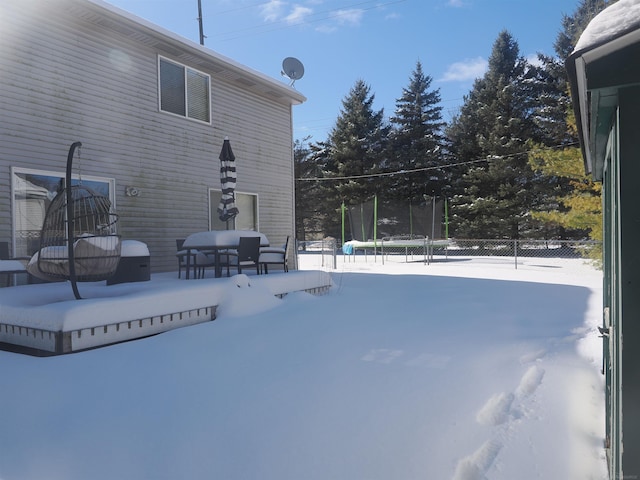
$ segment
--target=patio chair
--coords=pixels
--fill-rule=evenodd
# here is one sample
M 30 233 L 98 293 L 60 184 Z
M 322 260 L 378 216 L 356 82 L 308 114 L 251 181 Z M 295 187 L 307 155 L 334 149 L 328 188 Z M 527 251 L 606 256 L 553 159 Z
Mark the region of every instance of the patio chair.
M 10 253 L 9 242 L 3 240 L 0 244 L 0 261 L 7 261 L 0 269 L 0 275 L 6 276 L 4 283 L 0 283 L 0 286 L 11 286 L 12 282 L 12 276 L 21 273 L 28 273 L 26 269 L 23 266 L 24 262 L 29 260 L 31 257 L 12 257 Z M 29 280 L 31 284 L 31 277 L 29 274 Z
M 67 158 L 65 185 L 52 200 L 46 211 L 41 231 L 39 249 L 31 259 L 27 267 L 29 273 L 38 278 L 49 281 L 70 280 L 75 299 L 81 299 L 76 282 L 94 282 L 109 279 L 116 271 L 121 256 L 121 241 L 117 231 L 118 216 L 115 212 L 109 198 L 81 183 L 72 183 L 72 163 L 75 150 L 81 147 L 81 142 L 76 142 L 71 145 Z
M 264 267 L 264 273 L 268 275 L 268 265 L 282 265 L 284 272 L 288 272 L 288 261 L 290 240 L 290 236 L 287 236 L 285 244 L 281 247 L 264 247 L 260 249 L 259 263 L 261 271 Z
M 238 255 L 237 250 L 229 249 L 225 250 L 220 250 L 218 253 L 218 259 L 220 271 L 221 271 L 222 267 L 226 267 L 227 277 L 231 276 L 230 275 L 230 267 L 235 263 L 235 259 Z
M 178 273 L 179 279 L 184 268 L 186 272 L 187 264 L 191 267 L 193 272 L 194 278 L 204 278 L 205 270 L 208 267 L 215 267 L 215 260 L 213 255 L 209 255 L 204 252 L 197 250 L 191 248 L 190 253 L 191 257 L 188 262 L 187 257 L 189 253 L 189 249 L 182 249 L 185 239 L 176 239 L 176 246 L 179 272 Z
M 0 242 L 0 260 L 8 260 L 10 259 L 9 252 L 9 243 L 4 241 Z M 10 274 L 7 274 L 6 277 L 5 281 L 2 285 L 3 287 L 5 286 L 9 286 L 10 284 Z
M 240 237 L 237 251 L 237 255 L 233 255 L 231 252 L 227 252 L 229 263 L 237 268 L 239 274 L 242 273 L 242 268 L 251 267 L 255 266 L 257 274 L 260 274 L 259 258 L 260 252 L 260 243 L 261 239 L 258 237 Z

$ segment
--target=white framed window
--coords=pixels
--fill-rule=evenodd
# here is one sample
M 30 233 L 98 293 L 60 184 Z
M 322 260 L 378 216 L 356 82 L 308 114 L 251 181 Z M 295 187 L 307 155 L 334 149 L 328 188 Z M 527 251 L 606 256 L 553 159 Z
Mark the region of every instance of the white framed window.
M 206 74 L 170 60 L 166 58 L 158 56 L 159 109 L 162 111 L 207 123 L 210 123 L 210 76 Z
M 217 210 L 219 205 L 222 193 L 220 189 L 209 189 L 209 230 L 221 230 L 230 229 L 259 231 L 258 210 L 258 194 L 235 192 L 235 202 L 240 214 L 228 222 L 220 221 Z
M 65 173 L 11 167 L 13 215 L 13 243 L 16 256 L 23 257 L 30 256 L 38 250 L 40 235 L 47 209 L 56 194 L 64 188 L 65 180 Z M 89 187 L 98 193 L 109 198 L 111 202 L 115 207 L 115 178 L 89 177 L 83 175 L 81 181 L 82 185 Z M 80 183 L 78 176 L 73 175 L 72 184 Z

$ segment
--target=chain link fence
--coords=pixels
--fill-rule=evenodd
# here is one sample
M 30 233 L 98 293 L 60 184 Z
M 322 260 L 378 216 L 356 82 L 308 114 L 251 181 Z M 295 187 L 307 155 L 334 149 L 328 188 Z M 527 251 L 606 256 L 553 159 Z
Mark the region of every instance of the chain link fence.
M 472 257 L 482 257 L 489 260 L 494 259 L 508 259 L 516 269 L 519 263 L 529 260 L 535 261 L 543 265 L 552 266 L 563 260 L 570 259 L 583 259 L 598 265 L 601 257 L 601 243 L 596 241 L 556 240 L 515 240 L 457 239 L 451 240 L 449 244 L 443 247 L 433 247 L 431 261 L 440 258 Z
M 336 240 L 331 238 L 327 239 L 312 241 L 302 241 L 296 240 L 296 266 L 301 265 L 300 256 L 306 256 L 308 261 L 311 257 L 313 265 L 323 269 L 337 269 L 337 256 L 339 251 Z
M 599 266 L 601 257 L 601 242 L 594 241 L 560 240 L 522 240 L 470 239 L 432 240 L 425 238 L 388 237 L 380 240 L 365 242 L 349 242 L 349 248 L 339 248 L 335 239 L 327 239 L 320 241 L 296 242 L 297 261 L 301 255 L 314 255 L 313 264 L 319 268 L 328 269 L 336 269 L 338 255 L 344 263 L 355 262 L 421 262 L 426 263 L 472 259 L 490 263 L 511 264 L 516 270 L 519 264 L 534 264 L 541 266 L 555 267 L 568 259 L 581 259 L 593 266 Z

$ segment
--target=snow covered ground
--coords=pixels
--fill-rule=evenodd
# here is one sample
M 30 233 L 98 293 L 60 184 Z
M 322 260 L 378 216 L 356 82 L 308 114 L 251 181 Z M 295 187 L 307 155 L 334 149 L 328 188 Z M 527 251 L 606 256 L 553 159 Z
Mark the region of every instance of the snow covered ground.
M 601 340 L 597 336 L 602 301 L 601 274 L 575 259 L 551 266 L 527 259 L 515 269 L 512 262 L 499 263 L 460 258 L 432 263 L 374 262 L 372 258 L 343 263 L 340 256 L 331 293 L 320 297 L 298 292 L 279 300 L 261 290 L 236 289 L 220 306 L 217 321 L 167 332 L 154 337 L 72 355 L 43 358 L 0 352 L 0 480 L 81 479 L 370 480 L 605 479 L 603 378 L 601 374 Z M 318 268 L 319 256 L 302 256 L 301 268 Z

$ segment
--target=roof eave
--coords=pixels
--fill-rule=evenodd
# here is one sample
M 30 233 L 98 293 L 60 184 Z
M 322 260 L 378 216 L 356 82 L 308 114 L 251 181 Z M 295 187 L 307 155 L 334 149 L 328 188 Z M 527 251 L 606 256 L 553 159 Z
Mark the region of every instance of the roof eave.
M 640 23 L 612 37 L 605 38 L 571 54 L 565 64 L 569 79 L 573 109 L 575 114 L 577 126 L 586 173 L 591 174 L 595 180 L 602 180 L 601 168 L 595 163 L 599 160 L 593 157 L 593 142 L 595 133 L 592 126 L 597 122 L 597 118 L 592 118 L 590 93 L 588 82 L 588 72 L 590 64 L 604 57 L 612 54 L 640 41 Z
M 98 10 L 103 14 L 108 16 L 113 20 L 127 25 L 148 36 L 162 41 L 167 47 L 171 47 L 201 60 L 203 64 L 210 66 L 214 72 L 229 81 L 238 81 L 246 88 L 279 101 L 289 103 L 293 105 L 301 104 L 306 101 L 306 97 L 292 87 L 284 83 L 241 64 L 202 45 L 180 36 L 170 31 L 101 0 L 78 0 L 83 4 Z

